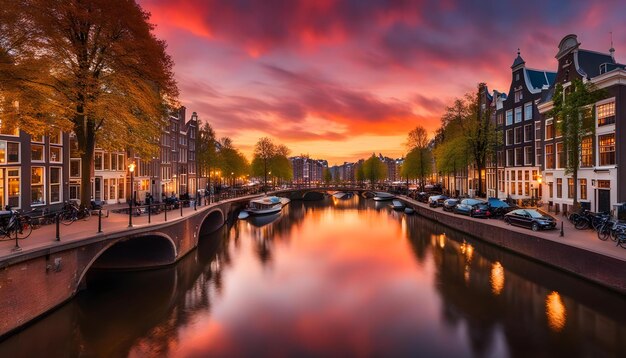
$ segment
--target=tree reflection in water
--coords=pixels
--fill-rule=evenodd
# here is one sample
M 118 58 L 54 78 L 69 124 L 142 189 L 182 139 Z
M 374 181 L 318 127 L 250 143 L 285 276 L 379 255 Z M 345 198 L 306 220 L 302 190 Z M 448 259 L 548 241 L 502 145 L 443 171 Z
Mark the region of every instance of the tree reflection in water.
M 199 248 L 175 265 L 162 270 L 131 273 L 103 273 L 89 276 L 88 289 L 70 303 L 0 344 L 0 356 L 112 356 L 303 355 L 474 356 L 620 356 L 626 349 L 624 297 L 481 242 L 469 236 L 417 216 L 410 216 L 356 196 L 346 200 L 327 199 L 317 202 L 292 201 L 279 217 L 259 226 L 243 220 L 201 239 Z

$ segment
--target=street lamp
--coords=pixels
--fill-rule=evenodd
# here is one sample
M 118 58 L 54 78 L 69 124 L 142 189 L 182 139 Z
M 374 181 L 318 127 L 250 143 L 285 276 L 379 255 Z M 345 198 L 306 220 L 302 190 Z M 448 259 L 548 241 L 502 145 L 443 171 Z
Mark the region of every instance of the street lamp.
M 133 227 L 132 220 L 132 210 L 134 198 L 134 172 L 136 164 L 133 162 L 128 165 L 128 167 L 130 174 L 130 189 L 129 212 L 129 223 L 128 227 Z

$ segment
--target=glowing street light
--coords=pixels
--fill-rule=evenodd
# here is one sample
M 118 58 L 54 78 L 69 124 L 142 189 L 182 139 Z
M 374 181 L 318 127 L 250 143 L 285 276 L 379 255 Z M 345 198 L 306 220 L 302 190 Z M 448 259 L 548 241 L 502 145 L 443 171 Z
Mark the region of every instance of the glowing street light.
M 130 187 L 131 185 L 129 204 L 129 223 L 128 227 L 133 227 L 132 220 L 132 210 L 133 202 L 135 198 L 134 185 L 134 172 L 136 165 L 134 161 L 128 165 L 128 167 L 130 174 Z

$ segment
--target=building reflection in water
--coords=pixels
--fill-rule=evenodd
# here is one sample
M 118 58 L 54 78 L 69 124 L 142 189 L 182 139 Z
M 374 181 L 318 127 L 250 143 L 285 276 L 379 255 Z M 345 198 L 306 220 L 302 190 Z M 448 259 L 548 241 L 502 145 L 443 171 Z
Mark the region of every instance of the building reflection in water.
M 565 326 L 566 322 L 566 309 L 561 297 L 558 292 L 552 291 L 546 298 L 546 311 L 547 321 L 549 326 L 553 331 L 558 332 L 562 331 Z
M 131 275 L 118 274 L 99 285 L 92 285 L 74 301 L 0 344 L 0 357 L 29 356 L 295 356 L 299 355 L 464 356 L 611 356 L 620 357 L 626 349 L 626 298 L 486 244 L 461 233 L 416 216 L 406 216 L 356 196 L 347 200 L 328 199 L 318 202 L 292 202 L 280 219 L 259 227 L 243 220 L 201 239 L 199 249 L 168 269 Z

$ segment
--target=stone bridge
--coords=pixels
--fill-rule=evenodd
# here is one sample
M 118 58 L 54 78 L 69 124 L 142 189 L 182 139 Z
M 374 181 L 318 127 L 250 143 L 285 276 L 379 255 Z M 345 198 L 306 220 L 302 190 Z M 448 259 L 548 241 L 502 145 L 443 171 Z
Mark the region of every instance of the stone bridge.
M 70 299 L 85 285 L 87 273 L 93 269 L 146 269 L 173 264 L 190 252 L 198 245 L 198 240 L 203 234 L 215 231 L 228 222 L 232 222 L 238 212 L 254 195 L 225 201 L 198 208 L 197 212 L 191 208 L 187 209 L 187 215 L 163 222 L 127 228 L 123 216 L 117 223 L 117 229 L 71 241 L 54 243 L 46 238 L 47 244 L 4 257 L 0 258 L 0 330 L 0 337 L 10 332 Z M 175 216 L 173 210 L 170 215 Z
M 317 200 L 322 199 L 320 195 L 325 193 L 332 192 L 337 192 L 341 191 L 346 192 L 354 192 L 360 194 L 368 193 L 373 192 L 373 190 L 364 188 L 357 187 L 335 186 L 330 186 L 326 187 L 300 187 L 292 188 L 281 190 L 276 191 L 275 194 L 287 197 L 293 200 Z

